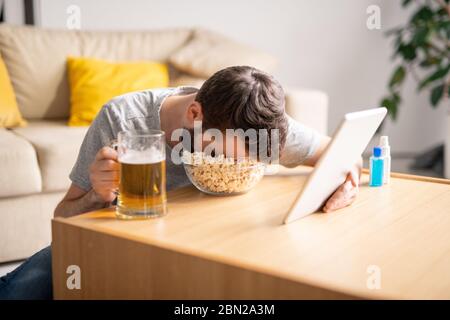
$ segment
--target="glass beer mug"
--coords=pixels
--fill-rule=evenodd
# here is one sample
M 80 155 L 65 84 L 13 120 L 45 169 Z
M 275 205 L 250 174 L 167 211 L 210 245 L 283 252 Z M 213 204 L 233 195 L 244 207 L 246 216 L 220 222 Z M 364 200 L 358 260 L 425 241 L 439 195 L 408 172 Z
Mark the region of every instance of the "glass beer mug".
M 153 130 L 143 132 L 123 131 L 118 134 L 117 144 L 118 156 L 118 161 L 120 164 L 120 173 L 116 215 L 120 219 L 142 219 L 162 216 L 167 213 L 166 204 L 166 176 L 165 153 L 165 135 L 163 131 Z

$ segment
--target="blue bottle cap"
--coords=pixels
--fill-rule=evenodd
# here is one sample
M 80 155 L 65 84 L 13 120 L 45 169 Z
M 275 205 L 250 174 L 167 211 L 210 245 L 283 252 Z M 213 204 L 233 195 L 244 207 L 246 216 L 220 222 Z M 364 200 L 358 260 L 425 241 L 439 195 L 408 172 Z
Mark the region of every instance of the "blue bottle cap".
M 382 151 L 383 150 L 379 147 L 374 147 L 373 149 L 373 153 L 374 157 L 381 157 Z

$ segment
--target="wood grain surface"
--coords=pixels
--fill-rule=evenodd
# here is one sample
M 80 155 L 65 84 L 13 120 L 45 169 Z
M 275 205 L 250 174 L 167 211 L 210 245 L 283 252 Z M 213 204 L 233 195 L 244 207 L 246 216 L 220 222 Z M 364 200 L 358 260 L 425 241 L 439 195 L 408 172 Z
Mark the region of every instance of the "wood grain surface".
M 281 298 L 349 298 L 450 299 L 450 186 L 446 182 L 393 175 L 389 185 L 378 188 L 367 187 L 368 176 L 364 174 L 359 196 L 353 206 L 331 213 L 316 213 L 287 225 L 281 223 L 310 170 L 307 166 L 294 169 L 284 169 L 273 176 L 266 176 L 256 188 L 244 195 L 225 197 L 208 196 L 190 187 L 168 193 L 169 214 L 162 218 L 140 221 L 122 221 L 114 219 L 114 208 L 85 214 L 67 219 L 59 218 L 53 220 L 53 268 L 55 297 L 59 299 L 86 298 L 194 298 Z M 81 266 L 82 290 L 69 290 L 66 285 L 67 267 L 73 264 Z M 375 289 L 367 284 L 378 274 L 380 287 Z

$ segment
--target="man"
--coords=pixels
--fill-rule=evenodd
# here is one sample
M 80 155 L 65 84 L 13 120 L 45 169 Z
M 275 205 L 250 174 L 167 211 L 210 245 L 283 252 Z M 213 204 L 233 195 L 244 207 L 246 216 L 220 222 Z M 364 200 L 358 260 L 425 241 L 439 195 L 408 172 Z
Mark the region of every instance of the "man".
M 202 121 L 203 129 L 216 128 L 222 131 L 226 129 L 265 129 L 269 131 L 277 129 L 279 133 L 280 164 L 291 167 L 301 164 L 315 165 L 329 141 L 329 137 L 323 136 L 288 117 L 284 110 L 284 93 L 279 83 L 271 76 L 252 67 L 239 66 L 227 68 L 218 72 L 208 79 L 200 89 L 186 87 L 152 90 L 131 93 L 115 98 L 104 106 L 90 127 L 83 142 L 75 165 L 70 175 L 72 183 L 67 193 L 55 210 L 55 216 L 67 217 L 110 206 L 116 197 L 116 190 L 118 186 L 119 168 L 116 151 L 108 146 L 120 131 L 158 129 L 166 131 L 167 155 L 179 141 L 171 141 L 172 133 L 182 127 L 192 132 L 195 121 Z M 28 260 L 19 268 L 0 282 L 0 296 L 15 297 L 26 292 L 28 298 L 49 297 L 50 293 L 43 297 L 41 289 L 30 287 L 35 279 L 37 284 L 51 280 L 50 248 L 46 248 Z M 346 206 L 352 203 L 358 191 L 360 164 L 355 164 L 354 169 L 349 172 L 346 180 L 330 198 L 322 210 L 329 212 Z M 168 155 L 167 160 L 167 190 L 187 185 L 189 182 L 181 165 L 176 165 Z M 39 269 L 48 271 L 42 272 L 34 279 L 24 281 L 25 275 Z M 23 290 L 24 286 L 28 286 L 28 291 Z M 12 292 L 12 286 L 17 290 Z M 46 286 L 51 288 L 51 283 Z

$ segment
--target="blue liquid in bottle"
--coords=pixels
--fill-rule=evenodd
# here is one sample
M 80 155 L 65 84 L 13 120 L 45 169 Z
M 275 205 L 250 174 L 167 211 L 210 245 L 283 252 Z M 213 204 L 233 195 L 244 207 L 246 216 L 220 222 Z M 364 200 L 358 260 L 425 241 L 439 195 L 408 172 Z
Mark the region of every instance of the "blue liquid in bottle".
M 374 187 L 382 186 L 383 184 L 384 168 L 384 157 L 381 157 L 381 148 L 377 147 L 376 146 L 373 150 L 373 156 L 370 157 L 370 177 L 369 186 Z

